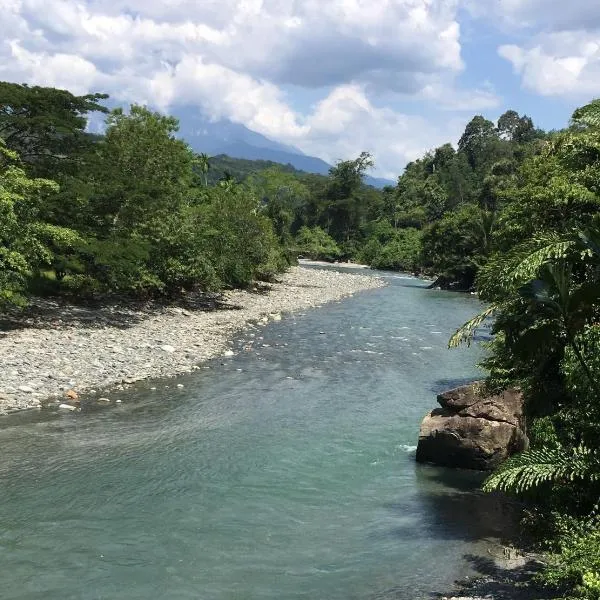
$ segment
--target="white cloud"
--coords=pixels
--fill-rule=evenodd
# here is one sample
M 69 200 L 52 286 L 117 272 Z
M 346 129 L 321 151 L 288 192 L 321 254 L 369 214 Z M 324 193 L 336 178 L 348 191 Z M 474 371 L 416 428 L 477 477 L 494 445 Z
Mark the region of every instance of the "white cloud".
M 523 87 L 536 93 L 547 96 L 558 96 L 577 101 L 589 100 L 593 95 L 600 95 L 600 7 L 595 0 L 571 0 L 567 3 L 553 0 L 464 0 L 475 17 L 487 19 L 504 28 L 504 32 L 525 40 L 519 43 L 501 45 L 498 49 L 499 55 L 511 63 L 516 74 L 520 76 Z
M 521 47 L 514 45 L 506 45 L 499 48 L 500 55 L 511 62 L 516 73 L 521 76 L 524 87 L 543 95 L 550 95 L 587 99 L 600 93 L 600 36 L 593 33 L 581 32 L 565 32 L 536 37 L 535 45 L 528 47 Z
M 394 178 L 398 176 L 406 163 L 419 157 L 426 151 L 451 140 L 457 140 L 463 130 L 466 123 L 462 118 L 447 119 L 441 122 L 431 118 L 403 114 L 386 107 L 377 107 L 369 101 L 360 87 L 355 85 L 346 85 L 336 89 L 317 105 L 314 112 L 306 121 L 309 131 L 303 140 L 295 142 L 304 151 L 311 154 L 319 154 L 326 160 L 333 162 L 341 158 L 354 157 L 364 150 L 371 152 L 377 159 L 378 173 L 385 177 Z M 322 148 L 326 149 L 324 153 L 318 150 Z

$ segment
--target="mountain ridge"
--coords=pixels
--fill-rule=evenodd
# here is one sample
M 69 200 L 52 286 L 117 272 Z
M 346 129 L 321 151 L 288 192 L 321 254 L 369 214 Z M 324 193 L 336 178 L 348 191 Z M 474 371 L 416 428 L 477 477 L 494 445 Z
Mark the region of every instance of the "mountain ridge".
M 327 175 L 332 165 L 317 157 L 307 155 L 296 148 L 275 141 L 244 126 L 225 119 L 217 120 L 211 120 L 201 115 L 193 108 L 184 108 L 175 112 L 174 116 L 178 118 L 180 123 L 179 137 L 185 140 L 195 152 L 208 154 L 213 156 L 226 155 L 232 158 L 268 161 L 284 165 L 290 165 L 297 170 L 309 173 Z M 379 188 L 389 185 L 395 185 L 395 181 L 371 176 L 365 176 L 364 180 L 366 184 Z

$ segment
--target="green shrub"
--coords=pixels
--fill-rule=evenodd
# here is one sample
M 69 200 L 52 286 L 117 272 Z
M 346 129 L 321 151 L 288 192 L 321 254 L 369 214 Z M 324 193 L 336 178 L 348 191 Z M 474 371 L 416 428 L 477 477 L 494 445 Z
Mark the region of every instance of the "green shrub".
M 555 516 L 554 520 L 559 532 L 552 552 L 547 556 L 547 564 L 538 578 L 548 586 L 562 590 L 563 597 L 587 600 L 598 600 L 600 596 L 600 523 L 597 517 L 582 519 L 566 516 Z
M 305 257 L 314 260 L 318 260 L 333 261 L 339 259 L 341 255 L 340 249 L 334 239 L 330 236 L 320 227 L 309 228 L 303 225 L 296 236 L 296 246 L 299 253 Z

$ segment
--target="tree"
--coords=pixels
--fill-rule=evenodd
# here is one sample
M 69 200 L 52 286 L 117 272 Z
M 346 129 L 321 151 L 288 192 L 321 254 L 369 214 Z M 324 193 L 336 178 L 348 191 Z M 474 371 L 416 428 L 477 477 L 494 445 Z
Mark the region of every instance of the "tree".
M 175 138 L 178 127 L 177 120 L 149 110 L 133 104 L 128 115 L 118 108 L 108 116 L 106 136 L 98 150 L 97 161 L 92 174 L 96 190 L 91 200 L 91 224 L 102 236 L 119 231 L 128 234 L 135 231 L 151 235 L 152 229 L 159 229 L 169 216 L 188 200 L 188 195 L 193 179 L 194 155 L 184 142 Z
M 532 119 L 526 115 L 522 117 L 514 110 L 508 110 L 498 119 L 497 130 L 501 138 L 508 141 L 518 143 L 525 143 L 531 141 L 536 135 L 536 131 Z
M 210 170 L 210 159 L 209 155 L 205 153 L 202 153 L 196 156 L 196 163 L 200 171 L 203 175 L 204 181 L 204 186 L 207 187 L 208 185 L 208 174 Z
M 22 167 L 17 153 L 6 148 L 4 143 L 0 138 L 0 306 L 24 304 L 27 283 L 40 268 L 51 268 L 55 260 L 55 252 L 77 243 L 81 240 L 76 232 L 46 223 L 39 218 L 40 207 L 48 196 L 58 191 L 57 183 L 44 179 L 30 179 Z
M 359 229 L 368 209 L 363 201 L 364 197 L 361 193 L 362 180 L 367 170 L 374 166 L 373 156 L 363 151 L 357 159 L 348 161 L 341 161 L 329 170 L 329 180 L 326 192 L 327 207 L 322 216 L 322 221 L 329 233 L 339 242 L 348 242 L 352 232 Z
M 65 90 L 0 82 L 0 137 L 4 138 L 6 146 L 19 154 L 24 165 L 35 176 L 42 177 L 55 176 L 64 172 L 74 173 L 97 138 L 86 133 L 87 118 L 90 113 L 107 113 L 108 111 L 100 102 L 108 98 L 106 94 L 92 94 L 81 96 L 76 96 Z
M 488 154 L 488 150 L 492 143 L 497 140 L 496 128 L 493 123 L 482 116 L 478 115 L 473 118 L 467 125 L 463 134 L 460 139 L 458 144 L 459 150 L 467 156 L 469 163 L 474 170 L 480 169 L 489 159 Z

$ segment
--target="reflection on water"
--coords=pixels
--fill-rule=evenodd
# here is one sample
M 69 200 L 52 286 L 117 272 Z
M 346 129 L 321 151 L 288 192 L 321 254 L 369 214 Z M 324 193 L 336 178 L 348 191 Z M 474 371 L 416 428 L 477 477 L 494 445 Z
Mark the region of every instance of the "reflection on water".
M 443 471 L 414 464 L 414 449 L 421 417 L 433 406 L 437 391 L 476 378 L 477 350 L 446 351 L 447 337 L 479 307 L 473 297 L 430 291 L 412 277 L 391 276 L 388 287 L 273 324 L 239 340 L 238 354 L 195 374 L 180 378 L 181 390 L 172 381 L 148 383 L 123 394 L 123 405 L 102 410 L 89 407 L 80 414 L 15 417 L 0 424 L 1 462 L 0 544 L 2 599 L 112 599 L 314 599 L 424 598 L 469 571 L 464 556 L 506 532 L 507 506 L 473 491 L 481 481 L 478 474 Z

